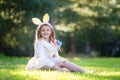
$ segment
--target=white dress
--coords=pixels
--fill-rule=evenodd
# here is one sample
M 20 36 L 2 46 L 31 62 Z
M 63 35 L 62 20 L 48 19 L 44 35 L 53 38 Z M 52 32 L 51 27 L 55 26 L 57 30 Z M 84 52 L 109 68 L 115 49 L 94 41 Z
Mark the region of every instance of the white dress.
M 55 46 L 51 41 L 50 43 L 46 41 L 42 38 L 43 39 L 41 39 L 35 43 L 34 48 L 34 57 L 31 58 L 28 62 L 27 67 L 26 65 L 26 70 L 33 70 L 44 69 L 45 70 L 50 69 L 56 64 L 54 63 L 59 63 L 65 61 L 65 59 L 64 59 L 59 56 L 57 46 Z M 56 57 L 53 57 L 53 55 L 56 55 Z

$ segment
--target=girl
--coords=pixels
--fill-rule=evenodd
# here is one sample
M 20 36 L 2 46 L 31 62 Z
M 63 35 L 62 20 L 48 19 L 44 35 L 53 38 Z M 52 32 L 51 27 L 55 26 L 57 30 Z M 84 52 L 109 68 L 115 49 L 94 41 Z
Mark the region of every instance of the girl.
M 46 22 L 42 22 L 38 27 L 36 30 L 35 38 L 34 47 L 34 57 L 31 58 L 28 63 L 26 67 L 27 70 L 51 70 L 66 71 L 79 72 L 83 73 L 87 71 L 83 69 L 77 65 L 65 59 L 60 57 L 58 53 L 59 48 L 57 47 L 60 47 L 56 44 L 55 43 L 55 34 L 54 29 L 50 23 Z

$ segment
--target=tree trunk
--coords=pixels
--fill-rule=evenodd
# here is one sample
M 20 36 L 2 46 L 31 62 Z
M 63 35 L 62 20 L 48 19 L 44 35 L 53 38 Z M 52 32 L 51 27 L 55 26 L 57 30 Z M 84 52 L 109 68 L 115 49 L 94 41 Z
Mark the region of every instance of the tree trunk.
M 69 39 L 70 43 L 70 48 L 72 52 L 72 53 L 77 54 L 76 49 L 75 51 L 75 46 L 73 38 L 73 35 L 71 33 L 69 37 L 70 37 L 70 41 Z

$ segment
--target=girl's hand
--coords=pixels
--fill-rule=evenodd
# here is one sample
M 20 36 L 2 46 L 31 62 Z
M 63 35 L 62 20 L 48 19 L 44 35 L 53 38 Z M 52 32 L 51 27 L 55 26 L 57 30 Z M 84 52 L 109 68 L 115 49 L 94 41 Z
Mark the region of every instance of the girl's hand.
M 53 53 L 52 58 L 58 57 L 54 54 Z
M 58 66 L 62 68 L 64 67 L 64 66 L 63 62 L 59 63 L 58 62 Z

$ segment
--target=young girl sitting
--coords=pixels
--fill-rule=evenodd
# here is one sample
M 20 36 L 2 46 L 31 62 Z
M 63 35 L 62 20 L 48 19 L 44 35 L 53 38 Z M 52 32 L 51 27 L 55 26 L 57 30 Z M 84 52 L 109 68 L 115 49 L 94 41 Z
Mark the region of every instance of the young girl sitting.
M 28 63 L 26 67 L 26 70 L 51 70 L 66 71 L 79 72 L 83 73 L 87 71 L 83 69 L 77 65 L 61 57 L 60 57 L 58 52 L 59 48 L 57 47 L 60 47 L 56 44 L 55 43 L 56 37 L 55 39 L 55 34 L 54 29 L 50 23 L 48 22 L 49 20 L 49 18 L 46 19 L 48 20 L 43 19 L 43 22 L 38 21 L 36 22 L 39 22 L 39 24 L 36 30 L 35 36 L 34 49 L 34 57 L 31 58 Z M 49 17 L 49 16 L 50 15 L 46 14 L 47 17 Z M 44 16 L 43 18 L 45 18 Z

